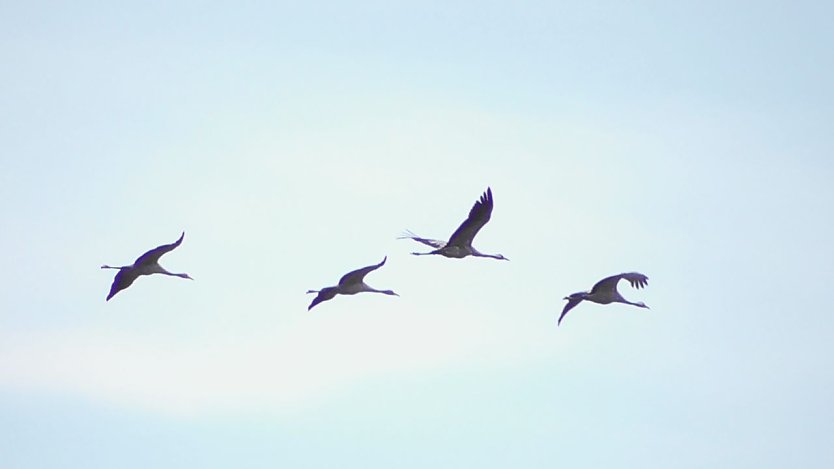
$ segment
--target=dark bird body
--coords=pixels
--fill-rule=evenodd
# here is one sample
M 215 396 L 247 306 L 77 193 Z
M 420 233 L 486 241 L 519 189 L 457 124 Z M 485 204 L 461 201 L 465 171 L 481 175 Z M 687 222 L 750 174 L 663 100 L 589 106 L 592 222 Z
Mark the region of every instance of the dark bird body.
M 557 325 L 559 325 L 567 313 L 578 304 L 584 300 L 602 304 L 609 304 L 615 302 L 627 304 L 643 308 L 649 308 L 642 302 L 631 302 L 622 297 L 617 289 L 618 282 L 622 279 L 627 279 L 633 288 L 640 289 L 647 285 L 648 277 L 640 273 L 632 272 L 612 276 L 602 279 L 593 286 L 590 292 L 580 292 L 572 294 L 564 299 L 568 301 L 563 310 L 558 320 Z
M 194 280 L 188 274 L 182 273 L 171 273 L 159 265 L 159 260 L 162 255 L 178 247 L 182 242 L 184 238 L 184 231 L 180 238 L 175 242 L 171 244 L 162 245 L 150 250 L 143 254 L 131 265 L 127 266 L 113 267 L 106 265 L 101 266 L 102 269 L 117 269 L 120 271 L 116 274 L 109 293 L 106 299 L 108 301 L 120 291 L 129 287 L 141 275 L 161 274 Z
M 351 295 L 364 292 L 383 293 L 381 294 L 400 296 L 391 290 L 378 290 L 371 287 L 364 282 L 364 277 L 369 273 L 383 266 L 387 260 L 387 256 L 378 264 L 365 267 L 355 270 L 346 274 L 339 280 L 338 285 L 324 288 L 320 290 L 308 290 L 307 293 L 319 293 L 308 307 L 308 311 L 321 302 L 327 301 L 340 294 L 345 295 Z
M 490 220 L 494 205 L 491 189 L 490 187 L 471 208 L 468 216 L 451 236 L 448 241 L 437 240 L 420 237 L 409 231 L 398 239 L 411 239 L 434 248 L 431 252 L 413 252 L 412 255 L 440 255 L 451 258 L 463 258 L 471 255 L 478 257 L 489 257 L 502 260 L 509 260 L 500 254 L 486 254 L 480 252 L 472 246 L 473 239 L 484 225 Z

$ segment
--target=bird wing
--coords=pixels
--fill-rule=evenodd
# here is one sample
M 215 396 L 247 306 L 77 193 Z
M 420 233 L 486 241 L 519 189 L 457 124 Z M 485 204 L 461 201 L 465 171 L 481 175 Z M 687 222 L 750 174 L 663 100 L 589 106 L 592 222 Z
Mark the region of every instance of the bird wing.
M 580 298 L 569 298 L 568 302 L 565 306 L 557 322 L 557 326 L 561 324 L 562 319 L 566 316 L 566 314 L 583 300 Z
M 355 270 L 344 275 L 339 281 L 339 286 L 359 283 L 363 282 L 364 277 L 369 273 L 379 268 L 384 265 L 387 259 L 387 255 L 379 264 L 372 265 Z
M 634 272 L 624 273 L 607 277 L 601 280 L 594 285 L 591 291 L 592 294 L 603 290 L 615 290 L 620 279 L 624 279 L 628 280 L 632 287 L 639 289 L 647 285 L 648 277 L 640 273 Z
M 622 278 L 626 279 L 630 283 L 633 288 L 638 289 L 643 288 L 647 286 L 648 278 L 646 275 L 636 272 L 631 272 L 622 274 Z
M 184 231 L 176 242 L 170 244 L 162 245 L 148 251 L 140 256 L 134 263 L 135 266 L 151 264 L 156 263 L 162 255 L 174 249 L 180 245 L 184 238 Z
M 337 293 L 337 289 L 332 287 L 328 287 L 321 290 L 308 307 L 308 311 L 320 303 L 331 299 L 335 297 Z
M 424 238 L 420 237 L 415 234 L 408 229 L 403 235 L 396 239 L 411 239 L 434 248 L 439 249 L 443 248 L 446 244 L 446 241 Z
M 129 268 L 125 268 L 119 270 L 115 276 L 108 295 L 105 301 L 109 301 L 116 293 L 129 287 L 139 276 L 134 269 Z
M 479 231 L 490 219 L 493 208 L 493 199 L 490 187 L 473 206 L 470 211 L 468 217 L 457 229 L 451 236 L 447 244 L 450 245 L 471 246 L 472 241 Z

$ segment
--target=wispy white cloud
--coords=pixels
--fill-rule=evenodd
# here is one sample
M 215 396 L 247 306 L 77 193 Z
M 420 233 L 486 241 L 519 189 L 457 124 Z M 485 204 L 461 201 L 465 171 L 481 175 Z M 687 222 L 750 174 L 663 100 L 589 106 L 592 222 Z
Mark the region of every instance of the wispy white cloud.
M 191 339 L 172 337 L 163 340 L 126 332 L 103 334 L 91 329 L 5 338 L 0 353 L 0 386 L 8 390 L 68 393 L 118 404 L 178 415 L 195 415 L 231 412 L 286 412 L 322 402 L 366 378 L 383 375 L 429 373 L 453 367 L 482 366 L 495 358 L 490 349 L 507 347 L 507 338 L 501 338 L 500 327 L 470 313 L 436 311 L 428 315 L 401 307 L 394 314 L 389 310 L 376 310 L 372 307 L 365 313 L 307 317 L 281 332 L 247 334 L 245 339 L 231 339 L 216 331 Z M 510 347 L 523 354 L 533 349 L 517 343 Z M 441 328 L 436 319 L 445 314 Z

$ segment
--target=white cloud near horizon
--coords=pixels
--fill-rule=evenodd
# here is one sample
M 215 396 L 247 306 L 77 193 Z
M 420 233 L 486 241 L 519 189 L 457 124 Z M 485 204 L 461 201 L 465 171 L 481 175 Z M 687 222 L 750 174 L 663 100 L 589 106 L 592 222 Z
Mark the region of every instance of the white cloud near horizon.
M 498 325 L 466 312 L 447 312 L 440 328 L 436 322 L 441 312 L 420 316 L 418 311 L 398 305 L 395 311 L 385 310 L 386 305 L 372 304 L 368 312 L 323 311 L 309 313 L 330 316 L 300 320 L 291 328 L 272 333 L 248 334 L 245 341 L 224 337 L 217 332 L 179 341 L 139 334 L 96 333 L 94 329 L 45 333 L 11 338 L 0 345 L 0 389 L 77 395 L 100 401 L 179 416 L 259 412 L 289 412 L 319 404 L 365 379 L 387 375 L 433 373 L 456 367 L 506 366 L 508 358 L 519 364 L 541 353 L 541 341 L 530 340 L 529 336 L 513 345 L 514 353 L 499 358 L 491 349 L 508 347 Z M 331 301 L 346 302 L 355 299 L 339 297 Z

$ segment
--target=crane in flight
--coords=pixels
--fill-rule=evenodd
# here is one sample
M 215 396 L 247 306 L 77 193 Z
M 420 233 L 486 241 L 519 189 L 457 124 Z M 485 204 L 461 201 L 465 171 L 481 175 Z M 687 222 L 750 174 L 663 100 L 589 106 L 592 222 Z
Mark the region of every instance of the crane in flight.
M 178 247 L 182 242 L 184 238 L 184 231 L 179 239 L 173 243 L 159 246 L 144 253 L 131 265 L 115 267 L 107 265 L 100 266 L 103 269 L 118 269 L 119 271 L 116 275 L 111 286 L 109 293 L 106 299 L 107 302 L 120 291 L 129 287 L 138 277 L 143 275 L 160 274 L 179 277 L 193 280 L 187 273 L 172 273 L 163 268 L 159 263 L 160 257 Z
M 315 293 L 319 294 L 313 300 L 309 306 L 308 311 L 321 302 L 327 301 L 340 294 L 345 295 L 353 295 L 358 293 L 367 292 L 380 293 L 388 295 L 400 296 L 391 290 L 378 290 L 371 287 L 364 282 L 364 277 L 369 273 L 383 266 L 387 259 L 387 255 L 380 263 L 354 270 L 342 276 L 337 285 L 323 288 L 320 290 L 307 290 L 308 294 Z
M 486 191 L 472 207 L 468 216 L 451 236 L 448 241 L 437 240 L 420 237 L 408 230 L 399 239 L 410 239 L 434 248 L 431 252 L 412 252 L 413 255 L 440 255 L 451 258 L 463 258 L 471 255 L 478 257 L 488 257 L 501 260 L 510 260 L 500 254 L 486 254 L 480 252 L 472 246 L 473 239 L 484 225 L 490 220 L 494 204 L 491 190 L 488 186 Z
M 564 298 L 569 302 L 565 305 L 557 322 L 557 327 L 569 311 L 584 300 L 602 304 L 619 303 L 623 303 L 643 308 L 649 308 L 644 302 L 631 302 L 622 297 L 617 289 L 617 285 L 621 279 L 626 279 L 634 288 L 639 289 L 645 287 L 648 281 L 648 277 L 640 273 L 634 272 L 615 275 L 602 279 L 593 286 L 590 292 L 580 292 L 572 294 Z

